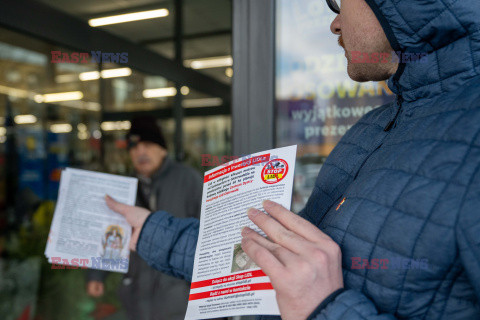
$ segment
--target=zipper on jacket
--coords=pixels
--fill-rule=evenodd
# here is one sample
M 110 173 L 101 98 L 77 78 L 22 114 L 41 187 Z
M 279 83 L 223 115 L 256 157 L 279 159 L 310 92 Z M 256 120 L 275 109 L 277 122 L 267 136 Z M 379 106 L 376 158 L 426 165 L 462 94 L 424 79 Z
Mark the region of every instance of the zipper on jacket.
M 387 125 L 384 129 L 385 132 L 389 131 L 396 126 L 397 120 L 399 115 L 401 111 L 403 99 L 402 95 L 398 95 L 397 98 L 397 109 L 396 113 L 394 117 Z

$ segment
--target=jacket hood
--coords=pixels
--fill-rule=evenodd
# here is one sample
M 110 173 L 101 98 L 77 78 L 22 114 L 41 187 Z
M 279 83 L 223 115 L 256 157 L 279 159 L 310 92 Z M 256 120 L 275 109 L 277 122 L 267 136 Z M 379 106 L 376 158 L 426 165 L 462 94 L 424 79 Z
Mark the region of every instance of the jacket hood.
M 388 84 L 391 90 L 398 95 L 402 95 L 404 100 L 409 101 L 432 97 L 447 91 L 455 90 L 473 77 L 480 74 L 480 0 L 366 0 L 382 26 L 392 47 L 396 52 L 426 54 L 425 58 L 420 61 L 400 63 L 398 70 L 389 80 Z

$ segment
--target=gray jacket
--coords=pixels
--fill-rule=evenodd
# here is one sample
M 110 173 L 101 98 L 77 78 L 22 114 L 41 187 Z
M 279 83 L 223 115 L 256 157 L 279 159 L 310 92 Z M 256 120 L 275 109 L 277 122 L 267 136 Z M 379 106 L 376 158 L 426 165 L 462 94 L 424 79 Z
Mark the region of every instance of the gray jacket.
M 129 318 L 133 320 L 183 320 L 185 315 L 189 292 L 189 283 L 185 281 L 164 274 L 153 269 L 142 259 L 135 252 L 131 252 L 129 270 L 119 287 L 119 297 Z M 199 217 L 200 213 L 203 181 L 201 177 L 194 169 L 173 161 L 167 157 L 158 171 L 151 177 L 150 181 L 139 178 L 139 191 L 137 195 L 137 206 L 146 207 L 152 211 L 165 210 L 180 218 Z M 108 272 L 89 269 L 87 273 L 87 281 L 95 280 L 103 282 Z

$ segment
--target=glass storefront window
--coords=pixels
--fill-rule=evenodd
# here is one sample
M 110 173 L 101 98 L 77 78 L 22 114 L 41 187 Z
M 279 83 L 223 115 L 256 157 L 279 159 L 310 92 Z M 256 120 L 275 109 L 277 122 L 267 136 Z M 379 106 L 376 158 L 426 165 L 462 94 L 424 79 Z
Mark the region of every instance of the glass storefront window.
M 276 137 L 277 147 L 298 144 L 295 185 L 292 209 L 295 213 L 303 208 L 313 188 L 316 177 L 325 159 L 347 130 L 362 116 L 371 110 L 391 101 L 393 96 L 385 81 L 359 83 L 350 79 L 347 74 L 347 63 L 344 51 L 338 44 L 338 37 L 330 32 L 330 25 L 335 16 L 324 0 L 277 0 L 276 25 Z
M 133 118 L 139 114 L 161 115 L 157 119 L 163 130 L 170 157 L 174 158 L 175 123 L 173 113 L 175 83 L 159 76 L 147 74 L 130 68 L 127 63 L 104 63 L 101 67 L 102 72 L 125 72 L 121 75 L 103 77 L 98 64 L 89 59 L 83 62 L 53 61 L 53 51 L 73 57 L 74 51 L 28 36 L 0 28 L 0 164 L 0 282 L 0 319 L 16 319 L 30 315 L 43 319 L 91 319 L 93 314 L 101 312 L 105 306 L 117 310 L 122 308 L 115 293 L 122 275 L 116 274 L 109 277 L 105 286 L 105 295 L 97 300 L 86 295 L 84 270 L 53 270 L 43 255 L 53 215 L 62 168 L 69 167 L 126 175 L 133 174 L 125 137 Z M 215 107 L 224 108 L 224 101 L 184 86 L 181 90 L 184 110 L 206 107 L 208 116 L 185 117 L 183 121 L 185 161 L 200 172 L 212 168 L 202 165 L 202 154 L 220 157 L 231 154 L 230 136 L 231 128 L 231 117 L 227 115 L 215 115 Z M 228 41 L 219 45 L 220 51 L 213 44 L 218 38 L 214 35 L 206 45 L 213 56 L 231 54 Z M 190 39 L 184 48 L 190 57 L 196 58 L 202 55 L 198 50 L 200 40 Z M 223 66 L 205 72 L 224 82 L 231 82 Z
M 0 130 L 0 142 L 3 146 L 3 156 L 10 155 L 5 161 L 5 168 L 15 173 L 19 191 L 30 193 L 40 199 L 55 199 L 58 187 L 58 182 L 61 168 L 67 165 L 80 165 L 99 161 L 98 141 L 92 141 L 88 139 L 97 128 L 87 128 L 82 136 L 77 129 L 78 125 L 87 123 L 90 127 L 100 120 L 100 105 L 98 99 L 98 83 L 80 81 L 79 75 L 96 69 L 96 65 L 91 63 L 69 63 L 58 61 L 53 62 L 52 52 L 62 52 L 71 56 L 72 52 L 63 48 L 58 48 L 20 34 L 0 29 L 4 42 L 0 42 L 0 67 L 4 72 L 0 73 L 0 116 L 2 120 L 2 126 Z
M 174 93 L 174 84 L 163 77 L 150 75 L 128 68 L 123 65 L 119 65 L 108 63 L 103 63 L 103 72 L 117 74 L 117 76 L 109 78 L 104 78 L 105 92 L 105 112 L 115 112 L 144 111 L 157 109 L 170 108 L 172 104 Z
M 91 301 L 82 290 L 71 290 L 83 281 L 83 273 L 76 270 L 59 273 L 52 270 L 43 255 L 53 213 L 61 170 L 64 166 L 93 167 L 100 162 L 100 142 L 98 134 L 100 112 L 98 83 L 79 81 L 79 74 L 95 70 L 96 65 L 89 63 L 52 63 L 52 51 L 61 51 L 71 55 L 71 51 L 8 30 L 0 29 L 0 110 L 0 190 L 0 275 L 0 319 L 16 319 L 35 314 L 46 319 L 79 319 L 87 314 L 79 308 L 88 308 Z
M 227 156 L 231 155 L 231 139 L 230 135 L 231 131 L 231 116 L 210 116 L 206 117 L 190 117 L 185 119 L 184 124 L 184 132 L 186 163 L 202 173 L 217 166 L 221 163 L 215 163 L 215 159 L 221 160 L 222 156 Z

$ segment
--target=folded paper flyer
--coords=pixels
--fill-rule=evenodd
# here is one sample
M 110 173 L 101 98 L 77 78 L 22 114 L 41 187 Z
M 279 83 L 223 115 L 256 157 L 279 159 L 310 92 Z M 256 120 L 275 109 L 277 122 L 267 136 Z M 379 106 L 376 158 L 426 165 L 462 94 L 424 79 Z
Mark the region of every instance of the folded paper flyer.
M 199 235 L 195 256 L 194 268 L 186 320 L 262 314 L 280 315 L 274 291 L 269 279 L 263 272 L 246 254 L 241 247 L 241 229 L 247 226 L 265 235 L 247 218 L 246 210 L 253 207 L 262 210 L 262 201 L 267 199 L 277 202 L 289 210 L 291 204 L 296 152 L 296 145 L 256 153 L 227 163 L 205 173 Z
M 105 195 L 110 195 L 118 201 L 131 205 L 135 204 L 138 180 L 135 178 L 68 168 L 63 171 L 61 176 L 59 194 L 45 250 L 45 255 L 54 268 L 58 269 L 69 268 L 67 269 L 88 268 L 124 273 L 128 272 L 129 258 L 130 252 L 128 246 L 131 235 L 131 228 L 124 217 L 108 208 L 105 201 Z

